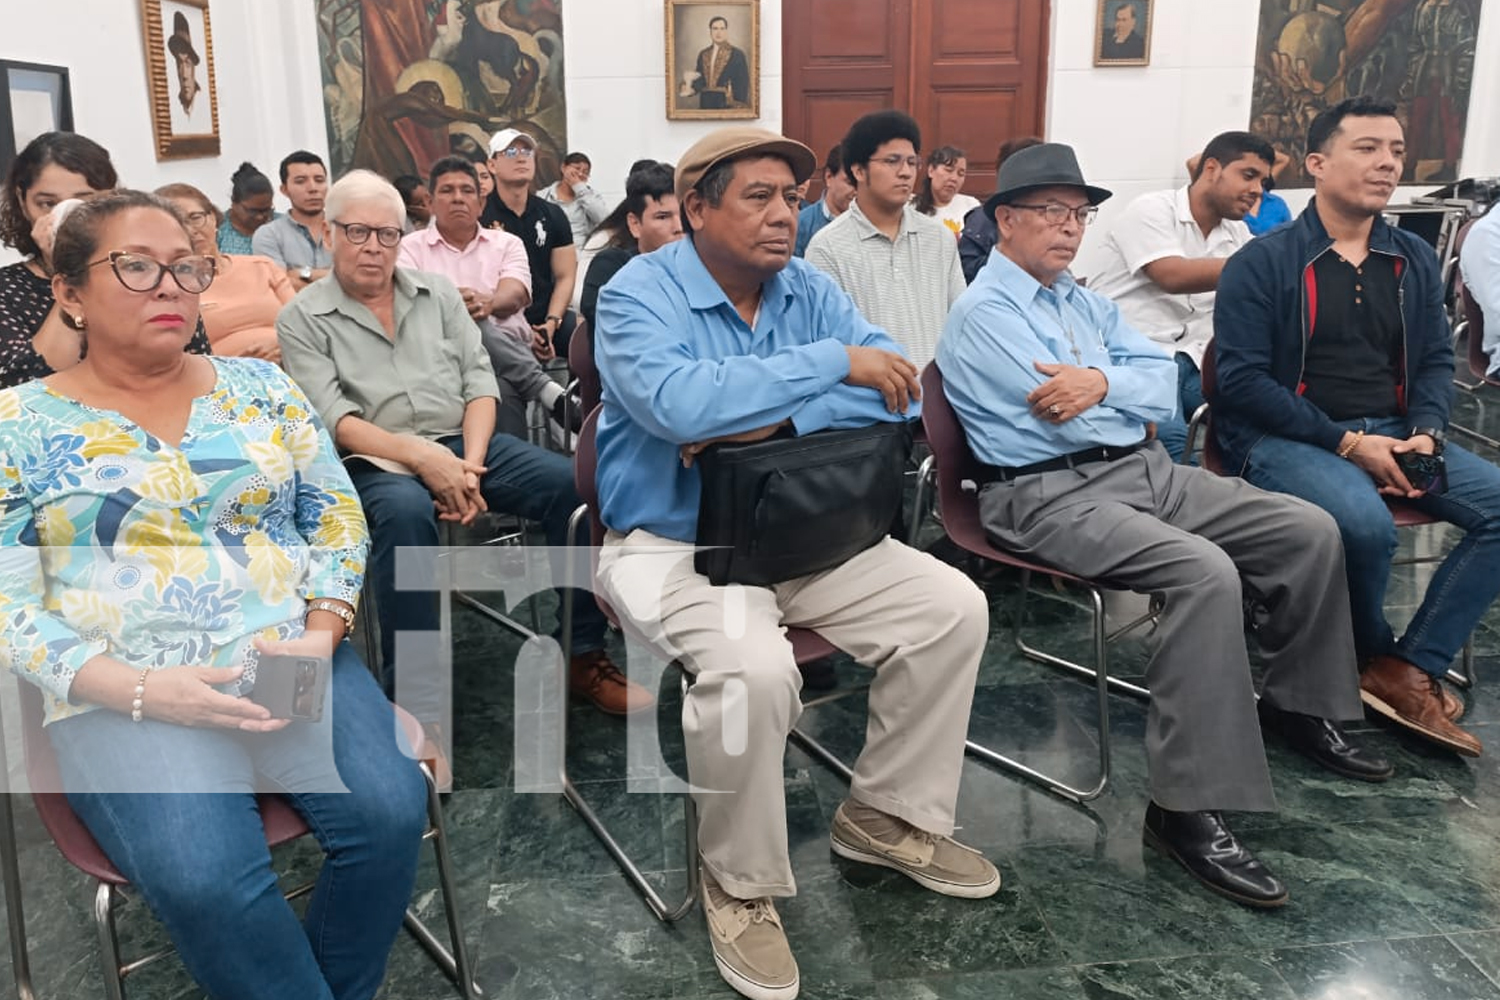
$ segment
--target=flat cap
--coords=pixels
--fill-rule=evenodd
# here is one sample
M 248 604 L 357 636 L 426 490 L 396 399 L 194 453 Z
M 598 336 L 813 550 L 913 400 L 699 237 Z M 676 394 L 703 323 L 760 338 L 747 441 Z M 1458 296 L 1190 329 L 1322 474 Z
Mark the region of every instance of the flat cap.
M 817 158 L 808 146 L 767 130 L 750 126 L 731 126 L 718 129 L 698 140 L 679 159 L 675 176 L 675 192 L 680 200 L 716 165 L 727 160 L 738 159 L 753 155 L 778 156 L 788 161 L 798 184 L 809 178 L 817 167 Z

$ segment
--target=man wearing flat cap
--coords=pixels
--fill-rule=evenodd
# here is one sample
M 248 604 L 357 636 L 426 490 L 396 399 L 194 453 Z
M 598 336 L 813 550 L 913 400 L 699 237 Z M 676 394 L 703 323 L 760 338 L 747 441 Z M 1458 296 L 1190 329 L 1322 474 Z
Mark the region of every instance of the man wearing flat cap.
M 783 784 L 784 740 L 800 716 L 800 676 L 783 628 L 809 626 L 877 673 L 870 692 L 868 740 L 855 766 L 850 795 L 833 820 L 832 849 L 845 858 L 895 869 L 935 892 L 978 899 L 997 892 L 1000 875 L 984 857 L 950 839 L 974 683 L 988 628 L 988 609 L 982 594 L 956 570 L 887 537 L 831 569 L 768 586 L 715 586 L 695 568 L 694 549 L 702 482 L 695 458 L 713 442 L 864 426 L 916 416 L 920 391 L 915 367 L 825 274 L 793 256 L 799 185 L 817 164 L 807 147 L 758 128 L 731 127 L 706 135 L 680 158 L 675 181 L 688 238 L 630 261 L 599 294 L 596 350 L 603 388 L 597 483 L 606 535 L 597 575 L 607 597 L 634 628 L 674 654 L 696 678 L 682 709 L 687 762 L 699 807 L 704 906 L 718 969 L 745 996 L 783 1000 L 797 996 L 798 970 L 772 900 L 793 895 Z
M 1241 481 L 1173 463 L 1150 429 L 1176 412 L 1176 364 L 1145 336 L 1130 328 L 1112 302 L 1079 286 L 1068 271 L 1089 221 L 1110 192 L 1086 183 L 1070 146 L 1046 142 L 1013 154 L 1001 167 L 997 191 L 984 206 L 997 225 L 1001 241 L 950 315 L 937 348 L 946 393 L 981 463 L 979 504 L 986 532 L 998 547 L 1071 573 L 1158 596 L 1163 603 L 1146 678 L 1152 696 L 1146 736 L 1151 795 L 1143 838 L 1217 893 L 1253 907 L 1276 907 L 1287 902 L 1287 889 L 1229 830 L 1218 810 L 1263 811 L 1276 807 L 1262 743 L 1262 726 L 1323 766 L 1352 779 L 1383 782 L 1393 772 L 1388 762 L 1353 744 L 1336 721 L 1361 716 L 1350 615 L 1339 535 L 1332 519 L 1311 504 L 1263 492 Z M 1257 605 L 1253 628 L 1266 668 L 1258 706 L 1242 633 L 1246 595 Z

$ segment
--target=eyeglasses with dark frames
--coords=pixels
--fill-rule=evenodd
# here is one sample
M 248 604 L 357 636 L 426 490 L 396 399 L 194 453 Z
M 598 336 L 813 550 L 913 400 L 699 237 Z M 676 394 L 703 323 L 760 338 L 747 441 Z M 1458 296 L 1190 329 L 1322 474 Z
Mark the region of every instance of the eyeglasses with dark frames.
M 90 268 L 109 263 L 119 283 L 130 291 L 145 293 L 155 291 L 160 285 L 164 275 L 169 273 L 182 291 L 191 294 L 200 294 L 210 286 L 216 274 L 217 262 L 214 258 L 200 255 L 185 256 L 165 265 L 151 257 L 127 251 L 112 251 L 106 257 L 88 264 Z
M 332 224 L 340 228 L 351 244 L 362 245 L 368 241 L 371 235 L 375 235 L 380 245 L 386 248 L 393 248 L 398 245 L 403 235 L 401 228 L 393 226 L 383 227 L 373 227 L 363 224 L 346 224 L 332 219 Z
M 1039 204 L 1011 203 L 1009 207 L 1040 211 L 1049 225 L 1056 227 L 1062 227 L 1070 217 L 1076 219 L 1080 226 L 1086 227 L 1094 221 L 1098 213 L 1097 206 L 1087 205 L 1074 208 L 1058 203 Z

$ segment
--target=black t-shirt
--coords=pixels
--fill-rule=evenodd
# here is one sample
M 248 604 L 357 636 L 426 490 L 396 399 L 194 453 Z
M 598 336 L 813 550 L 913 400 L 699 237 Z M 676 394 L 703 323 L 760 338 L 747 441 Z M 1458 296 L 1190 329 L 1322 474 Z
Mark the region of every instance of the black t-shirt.
M 1402 380 L 1403 348 L 1397 258 L 1372 251 L 1357 268 L 1331 249 L 1314 262 L 1313 323 L 1305 360 L 1302 394 L 1334 420 L 1394 416 L 1401 412 L 1398 388 Z
M 591 340 L 596 331 L 596 310 L 599 293 L 603 286 L 639 252 L 636 246 L 626 248 L 610 246 L 600 251 L 592 260 L 585 276 L 580 299 L 579 311 L 588 323 Z
M 555 283 L 551 262 L 551 253 L 554 248 L 573 245 L 572 227 L 560 206 L 542 200 L 533 194 L 529 195 L 524 213 L 518 216 L 501 201 L 497 192 L 491 192 L 481 220 L 483 226 L 492 227 L 496 222 L 507 231 L 521 239 L 526 248 L 531 274 L 531 304 L 525 311 L 527 322 L 539 326 L 547 315 Z

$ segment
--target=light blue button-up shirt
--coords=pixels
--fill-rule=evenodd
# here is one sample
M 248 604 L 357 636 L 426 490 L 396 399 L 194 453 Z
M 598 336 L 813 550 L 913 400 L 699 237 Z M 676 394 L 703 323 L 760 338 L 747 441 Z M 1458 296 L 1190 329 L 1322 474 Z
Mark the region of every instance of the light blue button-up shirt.
M 633 259 L 600 291 L 595 351 L 604 392 L 598 435 L 598 485 L 603 523 L 622 534 L 638 528 L 687 543 L 695 540 L 700 492 L 699 469 L 684 469 L 679 458 L 680 445 L 750 431 L 790 419 L 797 434 L 903 419 L 889 412 L 879 391 L 843 383 L 850 370 L 846 344 L 904 353 L 886 333 L 864 319 L 847 295 L 822 273 L 798 258 L 764 284 L 754 329 L 746 324 L 700 259 L 691 237 Z M 919 405 L 914 402 L 904 418 L 919 416 Z
M 1177 412 L 1177 367 L 1159 346 L 1126 324 L 1114 303 L 1082 287 L 1067 272 L 1058 277 L 1050 290 L 996 250 L 951 310 L 937 348 L 937 363 L 944 376 L 945 393 L 965 430 L 972 450 L 981 461 L 1001 467 L 1024 466 L 1100 445 L 1129 445 L 1143 440 L 1147 423 L 1170 420 Z M 1033 416 L 1025 397 L 1050 378 L 1035 369 L 1036 361 L 1098 368 L 1110 383 L 1104 401 L 1060 425 Z

